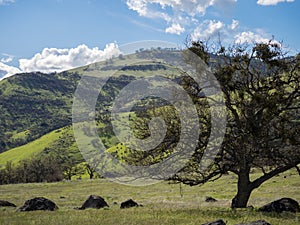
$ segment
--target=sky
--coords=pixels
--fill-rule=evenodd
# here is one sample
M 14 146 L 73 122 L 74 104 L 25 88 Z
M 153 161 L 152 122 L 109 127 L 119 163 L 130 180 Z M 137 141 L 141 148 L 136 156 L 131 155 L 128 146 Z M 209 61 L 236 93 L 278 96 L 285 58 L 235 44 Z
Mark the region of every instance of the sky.
M 57 72 L 85 65 L 119 55 L 121 53 L 120 46 L 137 41 L 154 40 L 171 42 L 183 46 L 187 36 L 193 40 L 212 40 L 219 36 L 227 44 L 242 43 L 266 42 L 273 37 L 279 41 L 283 41 L 284 46 L 293 54 L 300 52 L 300 27 L 299 22 L 300 0 L 0 0 L 0 80 L 16 73 L 38 71 L 48 73 L 56 71 Z

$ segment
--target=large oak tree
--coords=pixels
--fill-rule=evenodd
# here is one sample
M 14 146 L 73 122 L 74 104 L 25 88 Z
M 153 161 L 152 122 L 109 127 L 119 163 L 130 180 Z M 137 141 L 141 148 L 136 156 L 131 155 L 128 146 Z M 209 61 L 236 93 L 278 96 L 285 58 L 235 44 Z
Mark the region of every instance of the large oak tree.
M 232 199 L 232 208 L 239 208 L 246 207 L 252 191 L 271 178 L 294 167 L 300 173 L 298 166 L 300 162 L 300 114 L 300 55 L 292 56 L 286 56 L 280 43 L 272 40 L 267 43 L 257 43 L 253 45 L 236 45 L 229 47 L 221 46 L 212 48 L 199 41 L 190 43 L 189 49 L 203 59 L 211 68 L 221 86 L 224 97 L 228 115 L 227 129 L 221 149 L 213 164 L 205 171 L 201 171 L 198 165 L 203 155 L 203 145 L 195 154 L 192 162 L 172 179 L 191 185 L 198 185 L 217 178 L 228 172 L 236 174 L 238 179 L 236 196 Z M 251 180 L 250 173 L 253 168 L 261 170 L 261 176 Z M 194 95 L 194 98 L 203 98 L 199 93 Z

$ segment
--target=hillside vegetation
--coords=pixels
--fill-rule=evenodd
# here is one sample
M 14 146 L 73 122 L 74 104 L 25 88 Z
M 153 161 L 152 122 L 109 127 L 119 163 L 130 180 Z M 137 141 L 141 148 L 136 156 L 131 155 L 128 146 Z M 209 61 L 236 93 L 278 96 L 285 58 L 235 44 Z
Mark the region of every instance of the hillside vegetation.
M 68 165 L 74 167 L 84 161 L 76 145 L 71 125 L 72 121 L 72 103 L 75 90 L 80 79 L 83 74 L 87 73 L 92 76 L 103 73 L 104 78 L 112 73 L 115 73 L 106 83 L 99 95 L 96 107 L 96 116 L 98 133 L 102 141 L 109 150 L 109 151 L 121 156 L 122 151 L 115 151 L 117 144 L 121 143 L 114 137 L 112 128 L 110 122 L 109 110 L 115 97 L 122 88 L 138 77 L 144 77 L 150 75 L 161 74 L 175 78 L 178 71 L 174 68 L 158 63 L 146 61 L 143 59 L 149 57 L 145 52 L 140 52 L 135 54 L 121 57 L 60 73 L 45 74 L 37 72 L 25 74 L 19 74 L 0 81 L 0 168 L 2 168 L 9 162 L 16 166 L 21 161 L 45 155 L 60 155 L 59 162 L 64 164 L 68 160 Z M 168 103 L 153 99 L 148 99 L 148 105 L 154 104 L 162 106 Z M 147 110 L 142 104 L 135 106 L 135 110 L 142 112 Z M 89 130 L 81 130 L 84 134 L 88 134 Z M 175 51 L 171 56 L 179 53 Z M 170 54 L 166 54 L 165 57 L 170 57 Z M 140 64 L 135 64 L 138 60 Z M 149 134 L 140 134 L 144 136 Z

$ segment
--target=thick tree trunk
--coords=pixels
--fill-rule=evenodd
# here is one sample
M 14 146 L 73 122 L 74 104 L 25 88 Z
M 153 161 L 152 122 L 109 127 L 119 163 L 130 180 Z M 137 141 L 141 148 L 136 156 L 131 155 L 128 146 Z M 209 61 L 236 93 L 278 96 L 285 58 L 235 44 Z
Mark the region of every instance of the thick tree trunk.
M 238 174 L 238 179 L 237 192 L 236 196 L 232 199 L 231 208 L 246 208 L 247 206 L 248 201 L 253 190 L 253 188 L 251 184 L 249 176 L 249 171 Z

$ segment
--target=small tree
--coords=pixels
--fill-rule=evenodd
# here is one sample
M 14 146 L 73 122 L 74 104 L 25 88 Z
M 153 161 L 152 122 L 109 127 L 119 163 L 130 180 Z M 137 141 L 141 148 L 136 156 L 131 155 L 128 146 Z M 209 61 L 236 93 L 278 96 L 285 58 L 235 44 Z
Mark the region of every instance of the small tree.
M 67 164 L 65 163 L 63 166 L 64 170 L 63 174 L 65 178 L 65 179 L 70 180 L 71 180 L 73 176 L 80 176 L 84 174 L 84 167 L 83 169 L 82 165 L 78 164 L 79 165 Z
M 300 169 L 296 166 L 300 163 L 300 140 L 299 136 L 300 130 L 300 59 L 299 55 L 287 57 L 279 43 L 271 40 L 267 43 L 259 43 L 252 45 L 235 45 L 227 48 L 223 46 L 207 49 L 202 42 L 193 42 L 188 48 L 199 56 L 210 66 L 220 84 L 223 93 L 228 114 L 228 123 L 224 141 L 221 149 L 212 166 L 205 172 L 199 170 L 199 163 L 203 154 L 201 146 L 196 152 L 192 162 L 173 178 L 186 184 L 193 185 L 202 184 L 210 180 L 218 178 L 228 171 L 232 172 L 238 176 L 237 193 L 232 202 L 232 208 L 239 208 L 246 207 L 252 191 L 271 178 L 292 168 Z M 254 180 L 250 180 L 250 172 L 253 167 L 262 170 L 262 175 Z M 200 94 L 196 93 L 193 98 L 199 98 Z
M 83 165 L 85 169 L 89 176 L 89 179 L 93 179 L 95 177 L 96 173 L 96 171 L 94 167 L 89 164 L 85 162 L 84 161 Z

